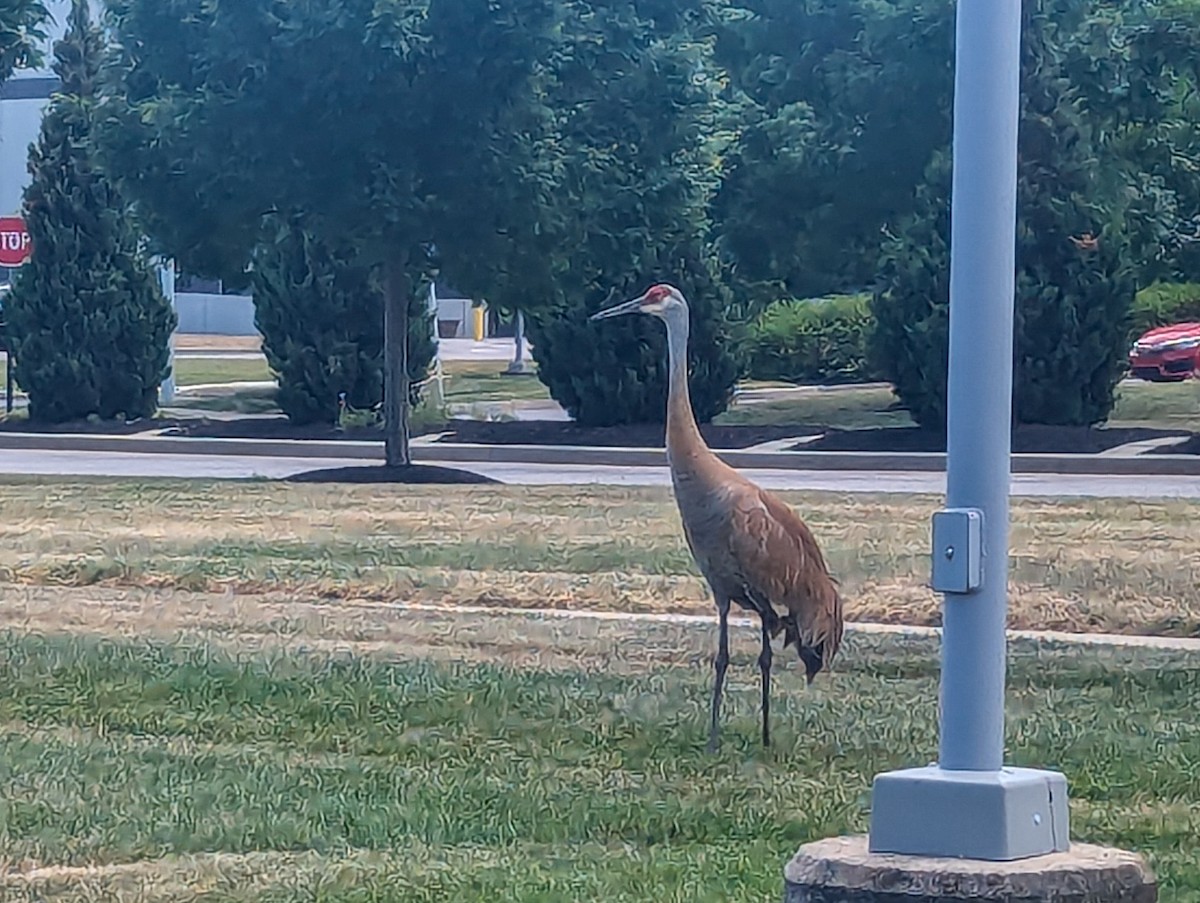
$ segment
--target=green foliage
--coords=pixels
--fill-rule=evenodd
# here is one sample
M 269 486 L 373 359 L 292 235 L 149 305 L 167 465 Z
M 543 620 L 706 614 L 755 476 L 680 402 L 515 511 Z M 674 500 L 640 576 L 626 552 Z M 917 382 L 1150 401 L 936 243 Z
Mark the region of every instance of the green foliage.
M 1193 280 L 1200 276 L 1200 166 L 1200 55 L 1196 36 L 1200 34 L 1200 6 L 1190 0 L 1129 1 L 1125 3 L 1068 7 L 1058 14 L 1070 39 L 1064 63 L 1067 76 L 1082 94 L 1089 121 L 1102 146 L 1104 162 L 1129 188 L 1128 208 L 1119 226 L 1128 234 L 1141 285 L 1157 279 Z
M 279 381 L 278 404 L 293 423 L 336 423 L 340 414 L 339 397 L 343 392 L 348 408 L 358 411 L 377 408 L 383 397 L 383 298 L 378 270 L 365 264 L 356 248 L 347 241 L 321 241 L 297 219 L 281 225 L 274 240 L 258 248 L 252 276 L 256 326 L 262 334 L 264 355 Z M 433 355 L 432 316 L 423 297 L 414 294 L 409 305 L 409 354 L 410 404 L 416 404 Z
M 752 323 L 746 341 L 748 374 L 751 378 L 813 384 L 851 383 L 872 381 L 878 376 L 869 358 L 869 344 L 874 328 L 869 296 L 857 295 L 815 299 L 781 301 L 772 305 Z
M 647 317 L 629 317 L 597 324 L 586 318 L 610 300 L 635 296 L 657 281 L 679 285 L 691 307 L 690 373 L 692 402 L 697 419 L 707 421 L 727 408 L 739 372 L 735 328 L 726 315 L 733 299 L 721 277 L 708 232 L 707 205 L 718 184 L 720 138 L 715 122 L 716 77 L 706 54 L 676 19 L 669 30 L 638 2 L 610 3 L 607 17 L 594 16 L 587 3 L 570 4 L 569 43 L 554 72 L 553 101 L 562 150 L 560 188 L 554 199 L 553 253 L 541 261 L 515 260 L 507 269 L 521 277 L 494 288 L 488 297 L 524 304 L 531 295 L 542 300 L 527 320 L 540 380 L 580 424 L 591 425 L 663 421 L 668 379 L 664 325 Z M 665 19 L 698 14 L 676 4 L 675 11 L 658 10 Z M 532 293 L 528 274 L 539 273 Z
M 843 295 L 824 298 L 780 301 L 772 305 L 751 324 L 748 340 L 748 371 L 751 378 L 819 383 L 863 382 L 874 379 L 875 374 L 869 358 L 868 345 L 874 326 L 868 295 Z
M 48 12 L 42 0 L 6 0 L 0 8 L 0 84 L 6 80 L 15 68 L 41 64 L 41 55 L 36 44 L 46 38 L 44 24 L 48 18 Z
M 949 142 L 953 38 L 953 4 L 947 0 L 804 0 L 732 0 L 718 31 L 717 57 L 730 79 L 728 120 L 738 139 L 723 159 L 724 179 L 712 209 L 724 251 L 735 267 L 741 289 L 768 303 L 781 296 L 802 298 L 853 290 L 873 284 L 881 228 L 913 207 L 913 191 L 934 149 Z
M 1149 329 L 1178 323 L 1200 321 L 1200 283 L 1156 283 L 1139 291 L 1135 299 L 1131 312 L 1127 343 L 1130 344 Z
M 0 892 L 9 900 L 120 899 L 130 881 L 125 870 L 65 868 L 76 864 L 153 861 L 163 886 L 202 885 L 209 900 L 440 903 L 447 900 L 559 901 L 586 898 L 619 903 L 690 899 L 739 903 L 779 899 L 780 865 L 810 838 L 864 832 L 870 824 L 866 796 L 875 774 L 927 758 L 938 730 L 936 640 L 855 635 L 833 686 L 820 682 L 806 694 L 792 668 L 777 667 L 772 715 L 779 739 L 767 767 L 754 747 L 758 693 L 749 656 L 736 660 L 723 718 L 724 747 L 714 756 L 703 751 L 703 704 L 711 690 L 711 670 L 697 665 L 706 641 L 659 625 L 558 626 L 555 632 L 513 617 L 412 623 L 420 658 L 392 651 L 398 635 L 381 624 L 379 654 L 304 649 L 325 637 L 289 611 L 296 641 L 260 652 L 238 634 L 221 643 L 193 634 L 172 645 L 157 639 L 13 631 L 0 636 L 0 764 L 11 785 L 0 835 L 7 856 L 45 864 L 39 875 L 5 871 Z M 1008 678 L 1018 699 L 1005 726 L 1008 747 L 1020 762 L 1052 763 L 1072 778 L 1072 837 L 1124 846 L 1146 854 L 1169 903 L 1200 902 L 1200 866 L 1195 855 L 1197 778 L 1194 769 L 1200 690 L 1195 652 L 1091 647 L 1013 641 Z M 361 636 L 362 624 L 330 613 L 332 636 Z M 591 664 L 618 648 L 631 652 L 627 666 L 608 669 Z M 527 654 L 505 658 L 493 646 L 510 647 L 516 634 Z M 566 637 L 575 656 L 556 654 L 548 636 Z M 45 799 L 25 787 L 54 787 L 52 819 Z M 802 774 L 803 807 L 779 804 L 796 790 Z M 468 632 L 476 644 L 465 650 L 447 639 Z M 220 801 L 218 805 L 170 805 L 170 800 Z
M 899 223 L 896 232 L 889 232 L 881 254 L 878 288 L 872 296 L 871 309 L 876 326 L 869 340 L 869 354 L 917 423 L 938 430 L 945 428 L 949 322 L 949 186 L 950 164 L 948 152 L 939 152 L 929 166 L 926 183 L 918 189 L 915 211 Z
M 24 193 L 24 210 L 34 249 L 30 262 L 19 271 L 4 306 L 15 360 L 14 377 L 29 396 L 31 420 L 61 422 L 96 415 L 106 419 L 121 415 L 130 418 L 150 416 L 156 411 L 158 387 L 168 372 L 168 340 L 177 320 L 144 256 L 126 203 L 93 161 L 91 146 L 96 81 L 103 49 L 102 35 L 90 22 L 85 1 L 74 2 L 67 36 L 54 46 L 55 70 L 63 83 L 47 111 L 29 163 L 32 181 Z
M 207 2 L 203 0 L 112 0 L 108 5 L 121 50 L 113 62 L 114 88 L 105 132 L 106 158 L 144 211 L 148 229 L 193 271 L 222 275 L 240 273 L 263 232 L 267 211 L 301 209 L 316 232 L 352 241 L 367 263 L 384 265 L 386 319 L 403 337 L 406 307 L 430 267 L 426 247 L 432 241 L 444 266 L 471 296 L 485 295 L 495 269 L 515 244 L 542 247 L 543 215 L 553 183 L 555 146 L 542 76 L 559 38 L 560 3 L 555 0 L 508 0 L 504 3 L 463 3 L 458 0 L 326 0 Z M 385 397 L 397 405 L 386 418 L 389 463 L 408 463 L 403 429 L 409 385 L 394 342 L 387 345 Z
M 780 296 L 801 297 L 856 290 L 875 284 L 878 253 L 920 202 L 916 190 L 936 151 L 949 149 L 953 75 L 954 4 L 945 0 L 728 0 L 718 34 L 717 55 L 730 77 L 728 116 L 739 137 L 724 159 L 724 184 L 713 205 L 716 229 L 743 291 L 763 304 Z M 1129 193 L 1117 231 L 1127 235 L 1141 285 L 1162 277 L 1190 281 L 1200 276 L 1200 133 L 1200 52 L 1200 4 L 1167 0 L 1096 5 L 1060 0 L 1041 19 L 1052 34 L 1055 67 L 1071 84 L 1085 112 L 1104 180 L 1123 183 Z
M 1169 229 L 1173 213 L 1162 195 L 1150 198 L 1120 159 L 1106 154 L 1111 136 L 1090 117 L 1089 90 L 1080 85 L 1073 68 L 1086 47 L 1080 36 L 1100 26 L 1085 10 L 1065 0 L 1026 0 L 1024 8 L 1021 127 L 1019 141 L 1014 415 L 1020 423 L 1091 425 L 1105 420 L 1113 407 L 1115 387 L 1123 371 L 1129 313 L 1139 281 L 1148 269 L 1137 252 Z M 939 430 L 945 426 L 948 319 L 949 157 L 944 150 L 934 157 L 914 213 L 903 221 L 884 248 L 879 286 L 871 305 L 879 326 L 873 344 L 878 361 L 919 423 Z M 1083 240 L 1089 233 L 1097 239 L 1094 245 Z
M 539 376 L 555 399 L 583 426 L 598 426 L 665 421 L 668 378 L 664 324 L 645 316 L 622 317 L 599 324 L 587 322 L 587 315 L 604 306 L 606 295 L 594 290 L 584 301 L 533 313 L 527 321 Z M 626 290 L 620 297 L 633 297 L 655 282 L 668 280 L 678 286 L 688 300 L 691 316 L 689 352 L 689 383 L 693 411 L 699 422 L 707 422 L 727 409 L 739 371 L 735 327 L 725 319 L 721 305 L 727 291 L 713 278 L 703 258 L 691 257 L 672 269 L 642 270 L 648 276 L 636 285 L 628 278 L 615 282 Z

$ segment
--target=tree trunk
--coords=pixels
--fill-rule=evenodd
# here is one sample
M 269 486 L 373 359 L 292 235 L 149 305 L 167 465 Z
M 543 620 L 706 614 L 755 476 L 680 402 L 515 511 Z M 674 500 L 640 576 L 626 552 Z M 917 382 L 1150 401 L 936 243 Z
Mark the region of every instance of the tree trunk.
M 383 400 L 386 464 L 391 467 L 411 465 L 409 442 L 409 381 L 407 363 L 408 312 L 410 297 L 406 262 L 402 255 L 390 256 L 384 264 L 384 384 Z

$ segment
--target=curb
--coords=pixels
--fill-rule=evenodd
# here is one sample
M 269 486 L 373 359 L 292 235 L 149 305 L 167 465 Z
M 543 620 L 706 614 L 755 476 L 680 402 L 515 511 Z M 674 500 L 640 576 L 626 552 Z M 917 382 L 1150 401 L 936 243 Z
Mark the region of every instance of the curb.
M 383 460 L 382 441 L 351 441 L 190 438 L 170 436 L 99 436 L 84 434 L 51 434 L 0 432 L 0 450 L 95 452 L 130 454 L 158 453 L 184 455 L 252 456 L 357 460 Z M 412 459 L 420 463 L 493 463 L 633 467 L 666 467 L 667 461 L 664 449 L 577 446 L 481 445 L 450 443 L 413 444 Z M 925 472 L 945 472 L 946 453 L 914 453 L 715 450 L 725 462 L 737 468 L 796 471 Z M 1126 457 L 1079 454 L 1012 454 L 1011 472 L 1019 474 L 1068 474 L 1122 476 L 1200 476 L 1200 455 L 1143 455 Z
M 717 615 L 609 611 L 593 609 L 563 609 L 397 602 L 361 602 L 347 601 L 340 604 L 346 607 L 444 615 L 466 614 L 485 615 L 489 614 L 550 620 L 591 620 L 672 624 L 682 626 L 711 627 L 717 624 Z M 1200 653 L 1200 638 L 1134 634 L 1082 633 L 1042 630 L 1006 629 L 1007 639 L 1054 645 L 1157 649 L 1161 650 Z M 845 633 L 869 636 L 895 636 L 917 639 L 938 639 L 941 635 L 941 627 L 846 621 Z M 760 622 L 748 617 L 731 615 L 728 621 L 732 628 L 757 628 Z

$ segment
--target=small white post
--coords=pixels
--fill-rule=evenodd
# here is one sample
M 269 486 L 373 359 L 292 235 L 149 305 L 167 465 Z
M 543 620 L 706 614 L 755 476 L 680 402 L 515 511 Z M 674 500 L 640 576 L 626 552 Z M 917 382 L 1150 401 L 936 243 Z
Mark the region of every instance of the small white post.
M 169 371 L 167 376 L 160 386 L 159 399 L 160 406 L 170 405 L 173 401 L 175 393 L 175 341 L 177 330 L 177 325 L 168 339 L 169 361 Z M 175 266 L 173 258 L 161 261 L 159 268 L 160 285 L 173 311 L 176 311 L 175 298 Z
M 432 312 L 432 322 L 431 326 L 433 342 L 435 347 L 432 364 L 433 368 L 433 374 L 431 384 L 434 389 L 433 398 L 434 407 L 439 410 L 444 406 L 445 393 L 444 388 L 444 377 L 440 352 L 440 344 L 438 330 L 438 301 L 435 282 L 431 281 L 429 291 L 429 305 Z
M 523 375 L 530 372 L 525 364 L 524 355 L 525 342 L 524 337 L 524 323 L 523 312 L 518 308 L 515 317 L 515 326 L 514 341 L 515 345 L 514 358 L 504 372 L 507 375 Z

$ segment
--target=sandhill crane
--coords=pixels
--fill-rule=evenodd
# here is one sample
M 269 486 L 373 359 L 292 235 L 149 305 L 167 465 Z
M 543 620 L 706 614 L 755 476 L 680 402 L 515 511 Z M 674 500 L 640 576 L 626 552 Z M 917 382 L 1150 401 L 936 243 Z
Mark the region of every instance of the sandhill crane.
M 708 747 L 710 753 L 717 748 L 718 717 L 728 660 L 728 618 L 731 602 L 758 615 L 762 623 L 762 650 L 758 660 L 762 682 L 762 743 L 770 747 L 769 718 L 772 639 L 784 632 L 784 648 L 794 644 L 805 667 L 808 686 L 822 669 L 828 669 L 841 644 L 843 629 L 843 600 L 811 530 L 791 508 L 722 461 L 704 444 L 690 404 L 687 368 L 689 308 L 681 292 L 672 285 L 656 284 L 639 297 L 592 314 L 591 321 L 632 313 L 648 314 L 665 322 L 668 337 L 669 383 L 666 431 L 666 448 L 674 493 L 689 548 L 712 593 L 720 619 Z

